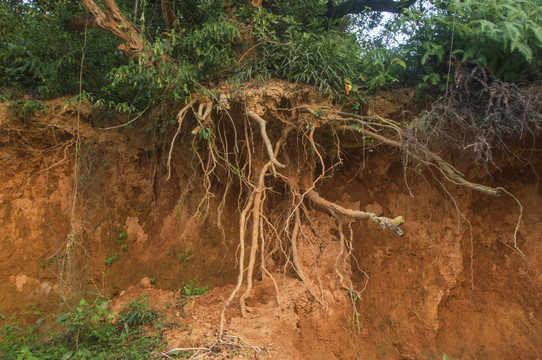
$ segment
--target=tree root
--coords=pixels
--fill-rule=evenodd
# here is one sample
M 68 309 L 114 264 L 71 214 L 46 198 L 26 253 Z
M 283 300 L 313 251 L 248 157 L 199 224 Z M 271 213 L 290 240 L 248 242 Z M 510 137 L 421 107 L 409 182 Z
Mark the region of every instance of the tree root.
M 362 116 L 355 114 L 340 112 L 326 107 L 325 110 L 332 114 L 326 114 L 325 118 L 330 124 L 343 123 L 340 125 L 333 125 L 334 130 L 338 132 L 343 131 L 356 132 L 377 140 L 384 144 L 403 150 L 409 155 L 429 165 L 433 165 L 451 182 L 491 196 L 500 196 L 501 190 L 470 182 L 464 179 L 464 175 L 439 156 L 422 145 L 414 144 L 414 149 L 410 150 L 403 140 L 407 136 L 399 124 L 391 120 L 385 119 L 378 116 Z M 377 133 L 376 128 L 393 130 L 400 141 L 394 140 Z M 317 118 L 323 117 L 314 111 L 311 106 L 304 105 L 299 108 Z M 415 151 L 424 154 L 429 160 L 428 162 L 414 154 Z M 349 125 L 343 125 L 346 123 L 354 123 Z
M 339 233 L 340 249 L 333 267 L 336 274 L 339 279 L 339 282 L 342 288 L 348 292 L 352 306 L 353 317 L 355 320 L 355 325 L 359 331 L 361 327 L 359 320 L 359 314 L 356 307 L 357 302 L 361 299 L 361 292 L 355 290 L 354 286 L 351 279 L 352 270 L 351 269 L 351 260 L 349 261 L 352 257 L 352 231 L 351 233 L 350 240 L 347 242 L 344 235 L 343 224 L 343 220 L 341 215 L 333 215 L 336 219 L 338 232 Z M 341 268 L 339 268 L 339 263 L 342 262 Z M 345 254 L 346 248 L 349 251 Z
M 209 345 L 197 347 L 183 348 L 175 348 L 165 351 L 151 354 L 151 359 L 159 359 L 161 358 L 172 359 L 171 355 L 178 353 L 185 353 L 187 352 L 192 353 L 189 359 L 204 359 L 210 356 L 214 357 L 221 352 L 230 350 L 232 352 L 239 349 L 247 349 L 252 350 L 256 354 L 272 350 L 267 348 L 258 347 L 248 344 L 247 342 L 236 336 L 226 335 L 222 335 L 215 341 Z
M 314 204 L 334 216 L 338 216 L 339 215 L 354 219 L 370 219 L 381 227 L 381 229 L 388 229 L 402 237 L 405 233 L 398 227 L 404 222 L 404 218 L 401 215 L 393 219 L 385 217 L 379 217 L 374 213 L 357 210 L 347 209 L 335 203 L 329 201 L 321 197 L 315 190 L 312 189 L 305 193 L 308 199 Z
M 239 273 L 236 287 L 227 300 L 222 311 L 219 332 L 219 337 L 223 336 L 225 321 L 225 313 L 229 305 L 240 289 L 243 283 L 245 270 L 244 266 L 245 258 L 245 236 L 247 220 L 247 214 L 251 211 L 253 228 L 252 229 L 252 241 L 248 267 L 247 280 L 247 288 L 240 299 L 240 306 L 242 315 L 246 316 L 246 306 L 245 301 L 248 297 L 252 289 L 253 273 L 258 245 L 258 237 L 261 230 L 260 223 L 262 204 L 262 198 L 264 190 L 264 183 L 266 175 L 273 162 L 270 159 L 261 169 L 258 175 L 258 182 L 241 214 L 240 221 L 240 244 L 239 267 Z M 283 129 L 282 135 L 275 145 L 275 150 L 271 155 L 275 158 L 283 143 L 292 129 L 291 126 Z
M 185 107 L 180 110 L 177 116 L 178 123 L 178 127 L 176 132 L 173 138 L 170 146 L 170 150 L 168 156 L 167 164 L 168 172 L 168 178 L 167 176 L 166 181 L 170 179 L 171 173 L 171 158 L 175 141 L 180 132 L 182 124 L 188 110 L 197 102 L 197 98 L 191 100 Z
M 356 324 L 359 328 L 357 304 L 363 290 L 357 292 L 351 279 L 353 262 L 353 235 L 350 222 L 350 239 L 345 238 L 343 226 L 346 220 L 370 220 L 378 225 L 382 230 L 387 229 L 402 237 L 405 232 L 399 227 L 405 222 L 403 217 L 390 218 L 369 212 L 347 208 L 321 197 L 314 185 L 321 179 L 332 174 L 334 168 L 342 164 L 340 132 L 348 131 L 363 136 L 362 142 L 369 136 L 375 143 L 371 146 L 385 145 L 402 150 L 405 155 L 405 168 L 412 158 L 440 172 L 448 181 L 491 196 L 498 196 L 502 190 L 468 182 L 463 174 L 439 156 L 414 140 L 408 141 L 407 133 L 401 125 L 391 120 L 345 113 L 326 108 L 323 116 L 307 106 L 299 107 L 313 115 L 314 119 L 295 122 L 282 121 L 278 126 L 275 122 L 267 123 L 261 116 L 245 108 L 244 127 L 244 139 L 236 140 L 233 153 L 228 148 L 228 132 L 233 131 L 237 137 L 236 124 L 228 111 L 229 104 L 225 95 L 218 98 L 210 96 L 196 97 L 180 111 L 177 117 L 179 125 L 171 143 L 168 159 L 168 180 L 170 176 L 171 157 L 173 146 L 187 112 L 191 109 L 197 122 L 193 130 L 192 148 L 197 149 L 198 141 L 206 140 L 206 153 L 194 152 L 204 174 L 203 185 L 206 191 L 207 207 L 211 186 L 211 177 L 218 166 L 226 171 L 228 177 L 227 194 L 232 178 L 238 177 L 239 181 L 239 240 L 237 263 L 239 270 L 235 288 L 225 302 L 220 317 L 219 340 L 223 338 L 226 324 L 226 310 L 238 295 L 241 316 L 247 316 L 246 300 L 250 297 L 257 272 L 255 268 L 259 251 L 261 255 L 260 273 L 271 277 L 277 292 L 277 300 L 280 304 L 277 281 L 266 268 L 266 261 L 270 255 L 266 239 L 267 229 L 278 239 L 274 248 L 282 250 L 283 277 L 291 264 L 302 283 L 306 285 L 309 293 L 327 310 L 323 287 L 320 282 L 321 297 L 300 263 L 298 251 L 298 237 L 302 233 L 301 220 L 302 201 L 305 197 L 317 208 L 332 215 L 336 219 L 340 240 L 340 250 L 337 255 L 333 269 L 342 288 L 348 291 Z M 266 180 L 272 175 L 283 182 L 292 199 L 281 231 L 269 220 Z M 279 162 L 277 158 L 290 132 L 295 127 L 303 148 L 293 148 L 294 154 L 290 159 L 283 151 L 284 163 Z M 337 151 L 331 157 L 331 163 L 315 129 L 331 129 Z M 219 105 L 232 122 L 232 130 L 220 125 L 220 120 L 213 119 L 213 102 Z M 261 136 L 260 146 L 255 146 L 250 126 L 251 120 L 258 124 Z M 267 132 L 272 124 L 273 135 L 282 127 L 282 134 L 273 146 Z M 218 227 L 225 235 L 219 220 L 227 199 L 225 193 L 218 211 Z M 235 156 L 235 164 L 230 164 L 227 156 Z M 393 137 L 382 136 L 383 131 L 389 132 Z M 246 286 L 240 296 L 242 285 Z M 297 168 L 293 165 L 297 159 Z M 316 277 L 318 272 L 315 263 Z
M 454 183 L 491 196 L 498 196 L 502 193 L 500 190 L 467 181 L 461 173 L 438 155 L 426 149 L 418 149 L 423 151 L 430 160 L 432 165 L 436 166 L 449 181 Z M 369 136 L 374 139 L 381 141 L 381 143 L 404 150 L 405 147 L 402 143 L 385 137 L 370 130 L 362 128 L 358 129 L 350 126 L 341 125 L 334 128 L 337 130 L 342 131 L 347 130 L 360 132 L 365 136 Z M 407 149 L 405 150 L 411 155 L 413 154 Z
M 254 191 L 254 203 L 252 207 L 252 238 L 247 275 L 247 287 L 240 299 L 241 316 L 246 316 L 246 306 L 245 301 L 251 293 L 253 282 L 253 274 L 256 258 L 256 253 L 258 250 L 258 242 L 260 227 L 260 216 L 262 216 L 262 197 L 264 189 L 264 183 L 265 175 L 271 164 L 269 161 L 260 171 L 258 182 Z
M 273 152 L 272 146 L 270 141 L 267 135 L 266 128 L 266 121 L 259 116 L 255 113 L 250 111 L 246 111 L 247 115 L 254 120 L 259 124 L 262 138 L 266 147 L 267 152 L 270 159 L 273 164 L 274 165 L 280 168 L 285 168 L 285 165 L 281 164 L 276 158 Z

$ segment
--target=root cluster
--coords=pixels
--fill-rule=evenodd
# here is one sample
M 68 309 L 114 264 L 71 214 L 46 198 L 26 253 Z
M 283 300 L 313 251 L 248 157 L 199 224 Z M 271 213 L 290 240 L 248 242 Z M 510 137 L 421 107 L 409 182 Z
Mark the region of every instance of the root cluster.
M 400 215 L 387 217 L 368 212 L 347 208 L 323 198 L 318 191 L 321 180 L 332 175 L 334 170 L 342 164 L 343 143 L 347 147 L 358 146 L 364 148 L 370 140 L 371 146 L 384 146 L 399 149 L 404 155 L 405 165 L 412 160 L 435 169 L 449 182 L 497 197 L 501 190 L 469 182 L 463 174 L 419 141 L 412 141 L 407 126 L 376 116 L 363 116 L 331 108 L 303 105 L 287 108 L 269 110 L 249 103 L 246 98 L 229 101 L 224 93 L 216 97 L 196 96 L 178 112 L 178 129 L 171 144 L 168 161 L 169 171 L 171 175 L 171 158 L 175 141 L 181 133 L 190 142 L 201 171 L 207 199 L 212 196 L 211 183 L 227 178 L 226 189 L 219 210 L 218 224 L 221 229 L 220 216 L 232 188 L 237 190 L 239 209 L 239 243 L 237 251 L 238 276 L 236 286 L 225 303 L 221 316 L 219 339 L 223 336 L 226 323 L 226 310 L 237 297 L 242 316 L 247 314 L 246 300 L 250 297 L 254 280 L 262 276 L 270 276 L 278 293 L 279 287 L 271 272 L 278 270 L 267 268 L 271 258 L 281 258 L 284 273 L 289 267 L 306 286 L 316 301 L 325 309 L 327 305 L 321 283 L 315 283 L 304 273 L 298 252 L 301 223 L 307 219 L 309 205 L 332 216 L 336 221 L 340 244 L 334 267 L 338 283 L 348 293 L 353 305 L 353 315 L 357 318 L 356 303 L 362 291 L 356 290 L 352 281 L 352 230 L 348 238 L 344 233 L 345 223 L 350 227 L 353 220 L 370 220 L 384 230 L 389 230 L 401 237 L 405 233 L 400 227 L 406 220 Z M 181 130 L 188 123 L 192 125 L 192 131 Z M 207 200 L 202 206 L 210 206 Z

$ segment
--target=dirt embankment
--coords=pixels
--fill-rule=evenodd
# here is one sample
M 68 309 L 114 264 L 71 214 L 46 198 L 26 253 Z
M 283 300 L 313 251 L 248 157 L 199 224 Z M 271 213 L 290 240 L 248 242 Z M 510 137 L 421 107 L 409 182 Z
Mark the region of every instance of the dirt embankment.
M 242 318 L 236 302 L 226 312 L 228 333 L 240 336 L 252 345 L 268 349 L 258 358 L 281 359 L 441 359 L 444 353 L 454 359 L 538 359 L 542 354 L 542 245 L 542 192 L 538 177 L 542 164 L 541 149 L 525 149 L 520 154 L 523 159 L 502 159 L 488 177 L 482 169 L 458 160 L 452 163 L 472 181 L 507 189 L 521 203 L 521 220 L 515 240 L 525 259 L 514 248 L 514 234 L 520 213 L 520 205 L 506 193 L 494 199 L 450 184 L 442 184 L 428 172 L 403 171 L 401 154 L 383 146 L 363 153 L 360 149 L 346 150 L 344 166 L 331 177 L 318 184 L 320 195 L 350 209 L 405 216 L 402 239 L 365 221 L 345 222 L 344 233 L 353 243 L 355 263 L 351 263 L 354 283 L 362 296 L 353 310 L 347 294 L 341 287 L 333 268 L 340 248 L 335 218 L 311 208 L 301 226 L 298 247 L 300 266 L 311 281 L 304 284 L 291 268 L 285 272 L 274 264 L 266 264 L 277 271 L 260 276 L 247 303 L 247 315 Z M 8 322 L 13 315 L 25 323 L 33 323 L 42 317 L 66 309 L 58 293 L 79 296 L 112 296 L 114 306 L 145 293 L 184 326 L 169 334 L 172 347 L 207 343 L 215 336 L 223 304 L 232 291 L 238 273 L 235 256 L 238 244 L 239 198 L 232 192 L 228 194 L 219 224 L 217 215 L 225 189 L 218 181 L 212 183 L 214 197 L 202 202 L 205 192 L 197 173 L 198 163 L 192 148 L 179 141 L 173 154 L 171 178 L 166 182 L 167 143 L 160 139 L 173 136 L 173 127 L 144 132 L 137 127 L 104 131 L 97 129 L 123 120 L 105 118 L 89 106 L 82 108 L 80 125 L 81 149 L 78 174 L 74 175 L 74 146 L 78 115 L 59 100 L 48 104 L 48 112 L 21 119 L 10 114 L 6 104 L 0 104 L 0 247 L 0 311 Z M 204 296 L 187 302 L 173 291 L 192 280 L 199 286 L 210 285 L 215 288 Z M 73 239 L 77 251 L 71 268 L 64 258 L 66 239 Z M 266 106 L 280 106 L 271 93 L 261 97 Z M 393 106 L 393 97 L 372 107 L 384 111 Z M 355 329 L 352 311 L 359 312 L 360 330 Z M 75 176 L 78 183 L 75 209 L 73 205 Z M 140 285 L 143 275 L 152 280 Z

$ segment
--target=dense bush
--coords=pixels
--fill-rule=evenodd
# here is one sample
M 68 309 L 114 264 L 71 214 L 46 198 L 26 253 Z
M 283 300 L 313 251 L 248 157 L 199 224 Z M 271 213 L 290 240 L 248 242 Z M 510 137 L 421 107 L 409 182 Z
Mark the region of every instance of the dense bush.
M 541 1 L 523 0 L 501 0 L 481 1 L 477 0 L 451 1 L 436 0 L 433 6 L 406 10 L 400 20 L 390 26 L 391 31 L 409 35 L 398 48 L 408 65 L 409 69 L 414 70 L 408 77 L 412 82 L 421 80 L 436 85 L 448 71 L 449 59 L 458 60 L 464 63 L 473 63 L 479 66 L 488 67 L 496 77 L 506 81 L 532 81 L 541 78 L 540 66 L 542 59 L 542 5 Z
M 89 304 L 83 299 L 71 312 L 60 314 L 57 320 L 61 327 L 60 331 L 52 333 L 42 333 L 36 328 L 23 329 L 14 325 L 7 325 L 0 329 L 0 359 L 11 360 L 30 360 L 109 359 L 148 359 L 152 351 L 158 350 L 165 346 L 165 341 L 160 334 L 163 327 L 158 320 L 159 316 L 154 308 L 150 306 L 146 298 L 142 297 L 128 303 L 115 321 L 113 314 L 100 303 Z
M 292 81 L 316 85 L 324 93 L 343 94 L 346 84 L 372 89 L 382 86 L 414 83 L 444 89 L 451 59 L 488 67 L 496 77 L 508 81 L 539 80 L 542 49 L 542 5 L 539 0 L 443 1 L 421 2 L 388 20 L 380 14 L 368 12 L 360 15 L 331 20 L 323 16 L 326 2 L 288 1 L 277 0 L 268 2 L 264 8 L 255 8 L 247 1 L 237 0 L 226 3 L 216 0 L 201 1 L 189 0 L 170 1 L 177 17 L 177 27 L 167 29 L 159 2 L 141 1 L 135 9 L 133 2 L 118 0 L 118 5 L 141 32 L 147 46 L 144 59 L 125 60 L 117 49 L 120 41 L 107 31 L 93 29 L 69 31 L 64 27 L 67 20 L 85 11 L 81 6 L 68 1 L 0 2 L 0 80 L 4 85 L 25 87 L 43 96 L 78 93 L 83 43 L 86 39 L 82 86 L 100 105 L 129 111 L 168 99 L 176 101 L 183 100 L 200 85 L 223 80 L 238 81 L 257 78 L 280 77 Z
M 30 2 L 10 2 L 0 1 L 0 32 L 2 41 L 0 41 L 0 83 L 5 86 L 22 87 L 43 97 L 77 93 L 79 88 L 79 75 L 81 68 L 82 47 L 85 41 L 83 31 L 65 31 L 64 18 L 73 16 L 80 11 L 79 7 L 64 1 L 55 1 L 54 10 L 41 8 Z M 106 82 L 102 74 L 126 61 L 116 50 L 118 41 L 110 34 L 97 30 L 88 30 L 87 35 L 82 81 L 83 88 L 90 92 L 99 91 Z

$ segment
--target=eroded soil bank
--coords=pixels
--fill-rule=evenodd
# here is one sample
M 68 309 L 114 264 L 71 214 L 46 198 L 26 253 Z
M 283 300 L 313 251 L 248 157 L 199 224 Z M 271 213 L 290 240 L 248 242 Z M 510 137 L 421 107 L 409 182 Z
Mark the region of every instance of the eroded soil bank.
M 260 275 L 247 305 L 247 315 L 242 318 L 235 300 L 227 311 L 227 334 L 239 336 L 255 347 L 267 348 L 256 358 L 285 359 L 442 359 L 444 353 L 455 359 L 540 359 L 542 346 L 542 190 L 538 181 L 542 164 L 541 149 L 532 146 L 516 152 L 521 158 L 496 159 L 498 167 L 487 175 L 481 167 L 458 160 L 451 162 L 471 181 L 506 189 L 522 204 L 506 194 L 494 199 L 451 184 L 441 184 L 441 178 L 426 170 L 420 174 L 407 169 L 405 177 L 401 153 L 380 146 L 371 151 L 346 149 L 343 166 L 317 186 L 322 196 L 345 207 L 382 214 L 399 214 L 405 217 L 404 238 L 378 228 L 375 224 L 362 221 L 345 223 L 345 235 L 352 238 L 356 263 L 352 264 L 355 286 L 362 291 L 356 310 L 360 315 L 360 330 L 356 330 L 350 300 L 338 282 L 333 268 L 340 245 L 335 218 L 309 207 L 309 219 L 302 222 L 298 250 L 301 267 L 312 282 L 304 285 L 290 268 L 283 272 L 282 264 L 267 264 L 274 273 Z M 60 99 L 49 103 L 47 112 L 19 118 L 8 111 L 8 104 L 0 104 L 0 247 L 0 311 L 8 322 L 12 316 L 29 325 L 66 309 L 59 292 L 70 302 L 71 296 L 111 296 L 113 308 L 144 293 L 183 326 L 169 334 L 172 348 L 208 343 L 215 337 L 221 310 L 234 287 L 238 272 L 235 255 L 238 247 L 239 198 L 232 192 L 227 195 L 219 226 L 217 213 L 225 190 L 218 181 L 212 184 L 214 197 L 206 199 L 193 149 L 178 141 L 171 158 L 172 172 L 169 181 L 166 166 L 169 141 L 175 130 L 175 125 L 142 132 L 141 127 L 125 127 L 104 131 L 97 128 L 117 125 L 129 119 L 109 119 L 87 104 L 81 111 L 79 130 L 82 150 L 79 162 L 77 206 L 73 211 L 74 183 L 74 148 L 78 114 Z M 77 256 L 69 278 L 62 255 L 64 242 L 68 236 L 76 236 Z M 214 289 L 198 299 L 181 299 L 177 290 L 191 281 L 198 286 L 211 285 Z M 391 96 L 374 103 L 372 110 L 392 116 L 403 108 L 401 101 Z M 283 97 L 271 88 L 261 97 L 263 106 L 280 107 Z M 522 217 L 516 236 L 517 247 L 525 254 L 525 259 L 514 248 L 514 234 L 521 210 Z M 309 101 L 313 95 L 298 92 L 299 101 Z

